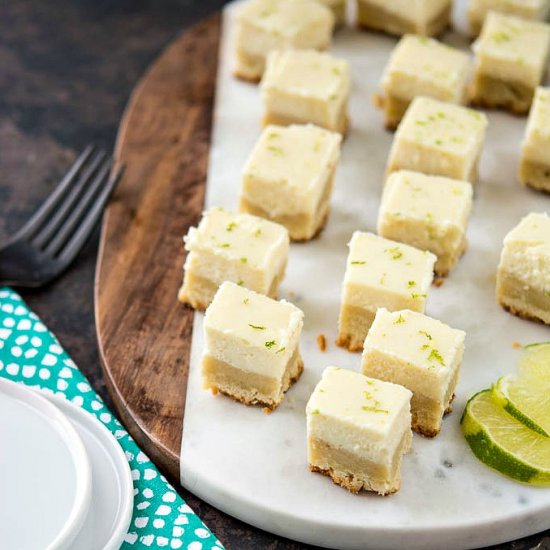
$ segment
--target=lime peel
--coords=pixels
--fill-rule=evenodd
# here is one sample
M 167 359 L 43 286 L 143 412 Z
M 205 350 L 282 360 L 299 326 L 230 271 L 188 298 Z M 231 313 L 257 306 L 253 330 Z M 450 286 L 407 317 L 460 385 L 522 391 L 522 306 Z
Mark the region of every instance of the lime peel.
M 483 390 L 472 397 L 467 404 L 461 420 L 462 429 L 465 437 L 473 453 L 486 465 L 515 480 L 533 485 L 550 485 L 550 439 L 543 436 L 531 430 L 506 412 L 499 402 L 494 398 L 492 390 Z M 541 463 L 537 463 L 537 459 L 541 459 Z

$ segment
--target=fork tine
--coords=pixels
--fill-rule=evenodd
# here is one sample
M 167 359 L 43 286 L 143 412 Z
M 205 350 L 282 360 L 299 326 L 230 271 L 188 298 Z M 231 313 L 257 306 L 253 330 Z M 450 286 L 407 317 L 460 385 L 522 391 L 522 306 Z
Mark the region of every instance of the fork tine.
M 47 244 L 56 234 L 67 218 L 77 202 L 85 191 L 89 182 L 94 176 L 105 161 L 106 155 L 105 151 L 100 151 L 94 153 L 90 160 L 82 172 L 62 199 L 56 206 L 55 212 L 53 210 L 50 216 L 32 239 L 34 245 L 41 249 L 45 248 Z
M 51 193 L 45 201 L 35 213 L 19 231 L 15 238 L 29 236 L 35 232 L 38 228 L 49 216 L 61 200 L 67 190 L 78 175 L 83 167 L 88 161 L 95 149 L 94 145 L 89 144 L 75 161 L 62 180 Z
M 76 230 L 81 220 L 86 214 L 93 204 L 96 197 L 108 180 L 112 164 L 112 159 L 107 157 L 97 168 L 93 180 L 89 182 L 86 189 L 74 204 L 70 212 L 57 228 L 50 241 L 44 249 L 45 253 L 54 257 L 58 255 L 64 244 Z
M 124 169 L 124 165 L 120 165 L 112 175 L 87 212 L 86 216 L 82 220 L 80 224 L 68 242 L 67 241 L 64 248 L 59 254 L 59 259 L 67 264 L 71 262 L 82 247 L 93 230 L 101 216 L 105 206 Z

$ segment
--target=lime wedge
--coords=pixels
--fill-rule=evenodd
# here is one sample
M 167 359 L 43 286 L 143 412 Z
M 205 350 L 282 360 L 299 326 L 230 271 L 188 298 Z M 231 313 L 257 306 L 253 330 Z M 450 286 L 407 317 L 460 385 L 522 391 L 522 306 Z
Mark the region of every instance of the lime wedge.
M 494 397 L 508 413 L 521 422 L 527 427 L 544 436 L 550 437 L 550 387 L 536 386 L 522 378 L 508 375 L 499 379 L 493 388 Z
M 493 398 L 493 392 L 489 390 L 484 390 L 473 396 L 468 402 L 461 421 L 463 432 L 468 443 L 476 457 L 488 466 L 513 479 L 534 485 L 550 485 L 550 439 L 530 429 L 506 412 L 499 402 Z
M 550 342 L 543 342 L 526 346 L 519 362 L 519 376 L 524 377 L 529 377 L 536 382 L 537 379 L 539 383 L 544 382 L 548 387 L 550 384 Z
M 534 344 L 526 347 L 520 360 L 518 374 L 514 376 L 506 376 L 498 380 L 493 389 L 494 396 L 501 404 L 507 412 L 531 429 L 550 438 L 550 343 L 546 342 L 539 344 Z

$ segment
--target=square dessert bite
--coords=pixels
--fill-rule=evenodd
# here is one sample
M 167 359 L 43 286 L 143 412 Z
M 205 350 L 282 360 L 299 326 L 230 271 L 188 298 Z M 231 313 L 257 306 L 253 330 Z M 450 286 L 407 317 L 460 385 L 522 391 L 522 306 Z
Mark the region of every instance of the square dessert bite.
M 409 33 L 427 36 L 435 36 L 441 33 L 449 26 L 452 9 L 452 0 L 357 0 L 357 15 L 359 27 L 376 30 L 396 35 L 401 35 Z
M 409 244 L 423 250 L 428 250 L 437 256 L 435 271 L 438 276 L 445 276 L 452 270 L 467 247 L 466 228 L 472 206 L 473 188 L 469 182 L 438 176 L 430 176 L 405 170 L 391 173 L 387 180 L 379 212 L 377 231 L 380 236 Z
M 346 16 L 347 4 L 347 0 L 316 0 L 322 4 L 323 4 L 331 9 L 335 18 L 336 25 L 341 25 L 345 22 Z
M 339 321 L 339 335 L 337 344 L 351 351 L 363 350 L 363 343 L 379 307 L 385 307 L 392 311 L 406 309 L 422 312 L 424 311 L 428 291 L 433 279 L 433 273 L 436 257 L 431 253 L 369 233 L 355 231 L 349 244 L 349 252 L 342 292 L 342 300 Z
M 299 351 L 299 339 L 303 324 L 303 312 L 287 301 L 277 301 L 230 282 L 223 282 L 206 312 L 204 323 L 205 346 L 201 364 L 204 386 L 248 405 L 259 404 L 272 409 L 279 405 L 290 385 L 298 379 L 303 369 L 303 364 Z
M 283 127 L 271 125 L 264 129 L 243 170 L 243 182 L 240 203 L 240 210 L 263 217 L 286 226 L 292 240 L 308 240 L 315 236 L 325 225 L 328 215 L 335 171 L 340 157 L 341 135 L 312 125 L 294 125 Z
M 503 108 L 518 114 L 524 114 L 529 110 L 536 87 L 541 83 L 547 70 L 548 56 L 550 49 L 550 26 L 540 22 L 529 21 L 516 17 L 490 11 L 486 18 L 480 36 L 472 46 L 476 54 L 474 79 L 472 86 L 471 98 L 473 103 L 491 108 Z
M 393 51 L 383 76 L 382 83 L 384 93 L 383 100 L 386 128 L 395 129 L 401 120 L 411 101 L 417 96 L 425 96 L 456 104 L 466 103 L 466 92 L 470 63 L 468 55 L 436 40 L 416 35 L 406 35 L 399 42 Z
M 288 258 L 289 244 L 288 230 L 280 225 L 249 214 L 236 214 L 219 207 L 214 207 L 204 212 L 198 227 L 191 227 L 184 238 L 185 248 L 188 252 L 184 267 L 184 275 L 183 284 L 178 295 L 179 300 L 197 309 L 204 309 L 208 306 L 221 283 L 227 280 L 269 296 L 276 297 L 279 285 L 284 277 Z
M 535 320 L 550 325 L 550 219 L 547 213 L 530 213 L 505 237 L 504 244 L 497 273 L 497 281 L 496 290 L 497 300 L 505 309 L 522 318 Z
M 412 429 L 428 437 L 433 437 L 439 433 L 444 413 L 451 411 L 451 404 L 458 378 L 464 350 L 465 333 L 422 314 L 406 310 L 394 312 L 381 308 L 377 312 L 374 322 L 365 340 L 362 361 L 362 371 L 365 375 L 404 386 L 413 392 L 411 401 Z
M 533 105 L 530 112 L 527 126 L 522 146 L 522 152 L 519 177 L 522 184 L 550 193 L 550 88 L 539 87 L 536 91 Z
M 348 102 L 350 91 L 349 65 L 347 61 L 335 58 L 328 54 L 310 50 L 287 50 L 271 52 L 268 57 L 267 66 L 261 85 L 262 97 L 265 111 L 264 118 L 264 125 L 273 124 L 286 125 L 294 123 L 312 123 L 332 131 L 345 134 L 348 123 Z
M 477 178 L 479 160 L 483 146 L 488 122 L 484 114 L 468 108 L 443 102 L 431 98 L 416 97 L 412 102 L 396 132 L 389 157 L 387 173 L 404 169 L 432 175 L 438 175 L 460 180 L 465 180 L 475 184 Z
M 486 16 L 491 11 L 515 15 L 524 19 L 544 21 L 547 17 L 550 10 L 550 0 L 469 0 L 467 12 L 471 35 L 477 36 L 481 29 Z
M 275 49 L 298 48 L 326 49 L 330 46 L 334 22 L 334 16 L 330 9 L 315 0 L 250 0 L 237 12 L 235 39 L 236 58 L 235 75 L 240 78 L 252 81 L 259 81 L 264 71 L 268 53 Z
M 400 471 L 402 457 L 410 448 L 412 439 L 410 406 L 411 392 L 402 386 L 370 378 L 349 370 L 328 366 L 307 403 L 307 432 L 308 460 L 311 471 L 319 472 L 332 478 L 334 482 L 354 493 L 364 490 L 386 495 L 399 491 L 401 478 Z

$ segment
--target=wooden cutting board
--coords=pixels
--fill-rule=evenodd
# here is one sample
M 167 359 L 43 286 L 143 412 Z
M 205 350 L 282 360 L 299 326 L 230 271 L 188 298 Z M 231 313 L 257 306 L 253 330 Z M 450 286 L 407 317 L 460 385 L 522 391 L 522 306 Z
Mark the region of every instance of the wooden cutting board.
M 193 318 L 193 312 L 176 301 L 176 297 L 182 278 L 183 247 L 182 238 L 190 225 L 197 223 L 203 206 L 211 128 L 220 31 L 220 18 L 218 14 L 192 28 L 173 41 L 151 66 L 133 92 L 121 122 L 117 138 L 115 156 L 127 167 L 104 217 L 95 284 L 95 307 L 100 356 L 108 389 L 120 418 L 136 441 L 162 470 L 179 479 L 179 460 Z

